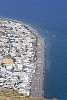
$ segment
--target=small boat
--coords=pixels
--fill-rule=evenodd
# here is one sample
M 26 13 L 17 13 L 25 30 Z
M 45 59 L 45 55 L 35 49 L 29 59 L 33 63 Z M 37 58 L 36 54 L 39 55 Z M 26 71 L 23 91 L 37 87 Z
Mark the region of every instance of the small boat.
M 56 37 L 56 35 L 52 35 L 52 37 Z

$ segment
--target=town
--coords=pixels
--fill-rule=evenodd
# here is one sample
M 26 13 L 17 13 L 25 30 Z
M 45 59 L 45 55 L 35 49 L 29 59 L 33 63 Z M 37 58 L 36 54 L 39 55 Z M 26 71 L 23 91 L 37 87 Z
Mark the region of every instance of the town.
M 22 93 L 28 96 L 30 95 L 31 84 L 31 80 L 34 74 L 35 74 L 37 63 L 37 38 L 35 34 L 25 25 L 20 23 L 20 22 L 14 20 L 4 19 L 1 18 L 0 21 L 0 88 L 8 89 L 18 91 L 16 92 Z

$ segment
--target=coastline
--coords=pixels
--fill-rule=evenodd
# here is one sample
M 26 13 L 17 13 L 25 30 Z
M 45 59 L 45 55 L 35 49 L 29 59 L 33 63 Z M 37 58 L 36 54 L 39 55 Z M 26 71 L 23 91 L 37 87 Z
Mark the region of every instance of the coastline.
M 37 42 L 37 61 L 36 66 L 35 73 L 32 78 L 31 87 L 31 94 L 29 95 L 33 96 L 38 97 L 43 97 L 43 86 L 44 82 L 43 84 L 44 80 L 43 78 L 44 68 L 45 65 L 44 64 L 45 57 L 44 59 L 45 46 L 44 39 L 40 36 L 38 32 L 30 26 L 20 21 L 14 20 L 15 19 L 2 18 L 5 19 L 15 21 L 20 23 L 29 30 L 31 30 L 29 31 L 33 33 L 31 34 L 34 34 L 37 38 L 38 39 Z
M 44 39 L 42 37 L 38 36 L 38 41 L 37 54 L 37 64 L 36 71 L 32 79 L 31 90 L 31 95 L 37 97 L 43 97 L 44 91 L 43 90 L 43 86 L 44 82 L 43 84 L 44 80 L 43 75 L 44 73 L 44 68 L 45 70 L 44 65 L 45 67 L 44 63 L 44 59 L 45 61 L 44 56 L 44 54 L 45 50 L 44 52 L 45 46 Z
M 45 39 L 42 37 L 41 36 L 37 31 L 37 30 L 33 28 L 27 24 L 26 24 L 22 22 L 20 23 L 24 25 L 28 27 L 27 28 L 31 30 L 33 33 L 32 34 L 36 35 L 37 39 L 38 37 L 37 46 L 37 64 L 35 73 L 32 78 L 31 87 L 31 91 L 30 95 L 34 97 L 43 97 L 44 93 L 43 89 L 44 83 L 44 75 L 45 71 L 44 73 L 45 67 L 45 62 L 44 64 L 45 60 L 45 47 L 46 49 L 45 44 Z M 20 22 L 20 21 L 19 20 L 19 22 Z M 38 80 L 38 78 L 39 78 L 39 79 Z

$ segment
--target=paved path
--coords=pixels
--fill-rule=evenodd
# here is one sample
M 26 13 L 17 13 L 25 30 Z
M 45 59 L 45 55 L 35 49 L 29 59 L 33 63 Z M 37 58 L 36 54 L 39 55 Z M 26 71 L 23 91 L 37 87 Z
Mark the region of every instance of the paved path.
M 38 43 L 37 56 L 37 65 L 36 72 L 32 79 L 31 90 L 31 95 L 37 97 L 43 97 L 42 92 L 43 92 L 42 87 L 43 89 L 43 75 L 44 61 L 44 39 L 43 39 L 40 37 L 39 36 Z

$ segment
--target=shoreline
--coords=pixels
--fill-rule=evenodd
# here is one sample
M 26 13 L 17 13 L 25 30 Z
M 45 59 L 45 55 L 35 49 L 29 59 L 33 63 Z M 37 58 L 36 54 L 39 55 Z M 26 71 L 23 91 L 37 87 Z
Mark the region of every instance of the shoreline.
M 45 60 L 44 53 L 45 53 L 45 42 L 44 42 L 44 39 L 41 37 L 41 35 L 40 36 L 38 32 L 35 29 L 28 25 L 20 21 L 14 20 L 15 19 L 3 18 L 3 19 L 5 19 L 5 20 L 11 20 L 11 21 L 14 21 L 19 23 L 24 26 L 24 27 L 27 28 L 27 30 L 28 30 L 33 33 L 32 34 L 34 34 L 37 37 L 38 41 L 37 41 L 37 65 L 36 65 L 35 73 L 34 74 L 32 78 L 32 82 L 31 82 L 31 94 L 30 94 L 31 96 L 35 96 L 35 97 L 43 97 L 43 93 L 45 92 L 43 91 L 44 77 L 43 76 L 45 75 L 43 73 L 44 73 L 44 69 L 46 68 L 44 66 L 45 66 L 44 60 Z M 2 19 L 2 18 L 1 18 Z
M 38 37 L 38 45 L 39 43 L 37 50 L 38 48 L 37 53 L 37 64 L 36 71 L 32 79 L 31 90 L 31 95 L 37 97 L 43 97 L 44 91 L 43 92 L 44 78 L 43 76 L 44 72 L 44 68 L 45 70 L 44 65 L 45 67 L 44 63 L 45 57 L 44 59 L 44 54 L 45 50 L 44 52 L 45 46 L 44 39 L 40 37 Z

